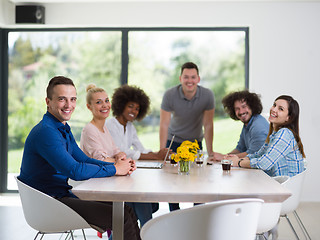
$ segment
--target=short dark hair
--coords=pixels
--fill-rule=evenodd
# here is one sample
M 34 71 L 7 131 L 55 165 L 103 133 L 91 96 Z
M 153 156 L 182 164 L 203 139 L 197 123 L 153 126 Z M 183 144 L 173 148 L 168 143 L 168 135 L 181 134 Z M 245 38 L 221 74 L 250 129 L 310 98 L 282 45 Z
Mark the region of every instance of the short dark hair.
M 53 88 L 58 85 L 72 85 L 74 88 L 75 86 L 72 80 L 69 78 L 62 76 L 55 76 L 50 80 L 46 90 L 47 94 L 47 98 L 52 99 L 53 92 Z
M 235 120 L 239 120 L 236 115 L 235 113 L 234 106 L 234 102 L 237 101 L 245 101 L 246 103 L 250 108 L 252 112 L 252 115 L 256 115 L 261 113 L 263 108 L 259 95 L 255 93 L 251 93 L 247 90 L 243 90 L 245 91 L 241 91 L 233 92 L 229 94 L 222 99 L 222 103 L 224 107 L 224 110 L 228 113 L 231 118 Z
M 181 75 L 184 69 L 196 69 L 198 76 L 199 74 L 198 66 L 194 63 L 192 62 L 187 62 L 183 64 L 181 68 Z
M 137 120 L 141 120 L 145 117 L 149 110 L 150 104 L 150 100 L 149 98 L 144 91 L 140 88 L 135 86 L 124 85 L 114 90 L 112 98 L 112 107 L 113 115 L 116 116 L 120 116 L 123 112 L 128 102 L 134 102 L 138 104 L 139 104 L 140 110 L 139 108 L 139 113 L 137 116 Z

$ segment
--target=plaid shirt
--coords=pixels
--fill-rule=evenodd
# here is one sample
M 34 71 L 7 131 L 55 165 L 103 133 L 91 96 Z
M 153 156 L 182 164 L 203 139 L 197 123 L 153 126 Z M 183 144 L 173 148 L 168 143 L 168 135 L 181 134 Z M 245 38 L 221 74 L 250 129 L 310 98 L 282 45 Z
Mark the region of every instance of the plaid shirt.
M 250 160 L 250 164 L 251 168 L 256 168 L 264 170 L 269 176 L 293 176 L 303 171 L 304 171 L 304 160 L 300 152 L 296 141 L 292 132 L 287 128 L 282 128 L 276 132 L 273 132 L 270 136 L 270 141 L 262 146 L 259 151 L 253 154 L 247 154 Z

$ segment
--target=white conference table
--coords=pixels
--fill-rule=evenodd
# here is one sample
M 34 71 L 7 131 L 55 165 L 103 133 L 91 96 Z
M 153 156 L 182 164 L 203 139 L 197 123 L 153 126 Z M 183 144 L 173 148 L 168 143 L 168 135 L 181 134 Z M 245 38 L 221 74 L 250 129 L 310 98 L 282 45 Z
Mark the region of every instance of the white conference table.
M 178 175 L 176 167 L 166 163 L 162 169 L 138 169 L 129 176 L 117 176 L 105 178 L 95 178 L 87 180 L 74 187 L 72 192 L 82 200 L 113 201 L 113 240 L 123 240 L 123 212 L 124 202 L 195 202 L 202 203 L 228 199 L 243 198 L 258 198 L 262 199 L 266 202 L 282 202 L 288 198 L 292 193 L 266 174 L 261 170 L 233 167 L 229 173 L 222 172 L 221 163 L 216 163 L 212 165 L 200 167 L 192 166 L 189 175 Z

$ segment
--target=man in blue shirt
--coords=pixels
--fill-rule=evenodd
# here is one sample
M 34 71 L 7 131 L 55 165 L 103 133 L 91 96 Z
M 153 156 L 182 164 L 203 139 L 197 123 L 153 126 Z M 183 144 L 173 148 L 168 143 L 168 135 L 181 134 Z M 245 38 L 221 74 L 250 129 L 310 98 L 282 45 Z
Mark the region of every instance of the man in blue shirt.
M 225 110 L 233 120 L 239 120 L 244 123 L 242 130 L 238 143 L 235 149 L 228 154 L 234 154 L 241 158 L 245 157 L 247 154 L 251 154 L 257 152 L 261 147 L 264 143 L 268 134 L 269 128 L 269 124 L 265 118 L 260 115 L 263 109 L 261 101 L 258 95 L 245 90 L 231 93 L 223 98 L 222 102 Z M 223 159 L 224 155 L 220 153 L 216 153 L 216 160 L 220 160 Z
M 46 99 L 47 111 L 42 120 L 32 129 L 27 138 L 25 144 L 19 179 L 34 188 L 56 198 L 70 207 L 80 214 L 91 226 L 101 232 L 105 231 L 112 228 L 112 203 L 106 202 L 86 201 L 78 199 L 71 191 L 71 187 L 68 183 L 68 179 L 79 180 L 85 180 L 91 178 L 109 177 L 115 175 L 125 175 L 130 174 L 136 169 L 135 162 L 130 159 L 123 159 L 116 162 L 115 164 L 101 161 L 87 157 L 78 146 L 67 123 L 71 116 L 76 106 L 76 89 L 71 79 L 62 76 L 58 76 L 51 79 L 47 88 L 47 95 Z M 136 218 L 132 209 L 125 206 L 124 239 L 140 239 L 140 236 Z

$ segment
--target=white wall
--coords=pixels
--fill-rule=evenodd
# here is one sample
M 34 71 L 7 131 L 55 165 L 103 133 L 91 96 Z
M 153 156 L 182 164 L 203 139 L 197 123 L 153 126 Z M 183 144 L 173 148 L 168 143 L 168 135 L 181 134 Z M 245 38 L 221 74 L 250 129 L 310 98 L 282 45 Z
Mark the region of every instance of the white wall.
M 262 95 L 262 102 L 267 112 L 276 97 L 282 94 L 288 94 L 294 96 L 300 104 L 301 111 L 300 126 L 301 135 L 308 161 L 308 172 L 304 186 L 302 201 L 320 201 L 319 178 L 320 161 L 317 157 L 316 147 L 320 147 L 318 138 L 320 131 L 317 121 L 320 117 L 320 113 L 317 108 L 316 101 L 320 88 L 320 6 L 320 2 L 316 1 L 310 2 L 277 2 L 273 1 L 267 2 L 199 2 L 193 3 L 189 1 L 185 3 L 181 2 L 153 2 L 149 3 L 143 2 L 78 3 L 56 4 L 51 3 L 43 4 L 46 8 L 46 27 L 77 27 L 92 26 L 97 27 L 102 26 L 111 27 L 115 26 L 126 27 L 148 26 L 156 27 L 179 26 L 195 27 L 234 26 L 250 26 L 250 89 Z M 9 27 L 14 27 L 14 5 L 6 0 L 1 0 L 2 4 L 2 14 L 0 11 L 0 23 L 4 24 Z

